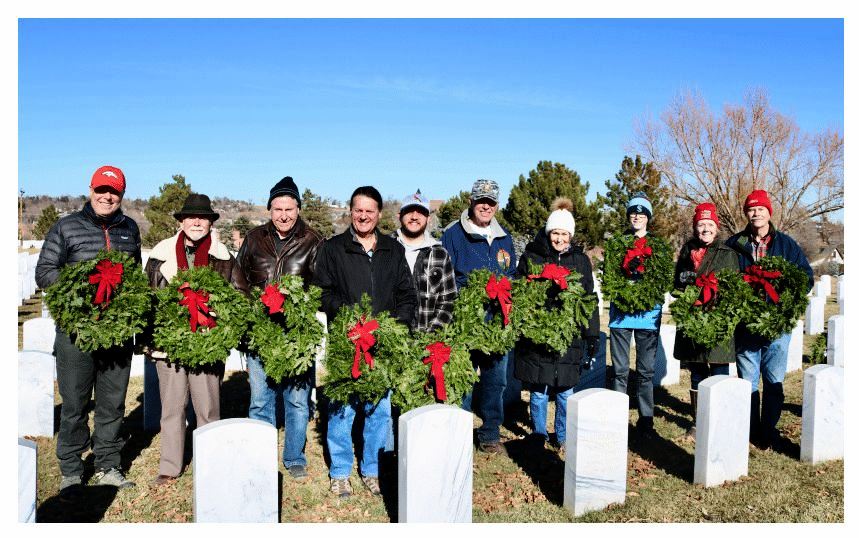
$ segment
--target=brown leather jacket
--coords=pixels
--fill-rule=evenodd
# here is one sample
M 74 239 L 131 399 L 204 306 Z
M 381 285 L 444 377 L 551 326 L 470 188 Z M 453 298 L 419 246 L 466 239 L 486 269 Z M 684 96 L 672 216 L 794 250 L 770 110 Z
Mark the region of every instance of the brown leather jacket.
M 237 256 L 238 262 L 250 286 L 261 288 L 286 274 L 302 276 L 306 286 L 312 281 L 313 277 L 317 252 L 323 240 L 322 235 L 309 226 L 299 217 L 286 239 L 286 243 L 278 253 L 275 240 L 277 232 L 272 222 L 270 221 L 249 231 L 246 236 Z

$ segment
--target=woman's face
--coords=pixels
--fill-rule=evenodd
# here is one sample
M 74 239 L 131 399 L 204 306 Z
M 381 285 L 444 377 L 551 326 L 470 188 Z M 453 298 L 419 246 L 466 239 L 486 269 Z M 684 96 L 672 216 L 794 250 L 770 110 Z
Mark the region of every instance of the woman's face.
M 714 221 L 707 219 L 696 222 L 695 229 L 696 236 L 704 245 L 708 245 L 712 243 L 716 237 L 718 229 Z
M 559 229 L 553 229 L 549 235 L 550 243 L 557 252 L 564 252 L 570 245 L 571 237 L 568 231 Z

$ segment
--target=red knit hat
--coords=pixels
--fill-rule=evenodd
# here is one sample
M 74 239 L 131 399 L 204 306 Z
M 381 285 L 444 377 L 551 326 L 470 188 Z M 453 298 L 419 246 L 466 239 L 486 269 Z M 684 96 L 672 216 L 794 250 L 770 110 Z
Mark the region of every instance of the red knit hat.
M 107 186 L 120 193 L 124 193 L 126 186 L 126 181 L 123 172 L 118 168 L 106 165 L 97 169 L 94 173 L 91 180 L 90 188 L 94 189 L 103 186 Z
M 693 225 L 695 225 L 701 220 L 712 220 L 718 228 L 720 223 L 715 205 L 709 202 L 705 202 L 696 206 L 693 219 Z
M 744 211 L 752 207 L 761 206 L 767 208 L 771 216 L 773 213 L 772 206 L 768 194 L 765 190 L 753 190 L 747 197 L 743 207 Z

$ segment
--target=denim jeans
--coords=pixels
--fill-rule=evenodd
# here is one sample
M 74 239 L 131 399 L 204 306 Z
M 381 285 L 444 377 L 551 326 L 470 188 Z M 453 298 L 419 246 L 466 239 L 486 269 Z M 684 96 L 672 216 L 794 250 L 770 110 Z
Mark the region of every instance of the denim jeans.
M 635 336 L 636 350 L 636 370 L 638 378 L 637 400 L 640 417 L 653 417 L 654 410 L 653 387 L 653 379 L 659 335 L 659 329 L 632 329 L 610 328 L 610 347 L 613 377 L 613 390 L 626 394 L 630 362 L 629 352 L 631 337 Z
M 750 333 L 743 328 L 739 328 L 736 335 L 737 369 L 739 377 L 750 382 L 752 395 L 751 424 L 751 434 L 754 435 L 756 429 L 760 428 L 759 435 L 772 438 L 778 435 L 777 424 L 779 420 L 784 399 L 783 382 L 786 372 L 788 350 L 792 333 L 784 333 L 771 342 Z M 762 399 L 758 394 L 758 385 L 762 378 L 763 384 Z M 761 400 L 762 407 L 759 411 L 757 404 Z
M 297 377 L 286 378 L 278 382 L 266 376 L 262 362 L 256 355 L 247 355 L 247 362 L 250 390 L 249 418 L 264 421 L 277 427 L 276 416 L 276 401 L 278 395 L 282 395 L 284 410 L 284 446 L 282 460 L 285 468 L 307 465 L 305 453 L 306 435 L 309 418 L 309 401 L 315 375 L 314 366 L 305 374 Z
M 730 371 L 728 364 L 724 363 L 713 364 L 701 362 L 690 362 L 688 366 L 690 373 L 692 390 L 697 390 L 699 383 L 708 377 L 718 375 L 729 375 Z
M 477 430 L 478 443 L 496 443 L 500 441 L 500 426 L 504 419 L 503 395 L 506 384 L 508 355 L 489 355 L 479 352 L 472 352 L 471 357 L 472 363 L 475 368 L 480 370 L 480 378 L 474 387 L 473 391 L 464 395 L 461 407 L 467 411 L 472 411 L 472 400 L 476 392 L 477 402 L 475 413 L 482 420 L 482 424 Z
M 566 434 L 567 399 L 574 393 L 574 387 L 550 387 L 546 385 L 530 385 L 530 410 L 533 432 L 548 438 L 546 425 L 548 404 L 551 394 L 556 395 L 556 404 L 554 424 L 557 441 L 561 446 L 565 442 Z
M 331 460 L 330 477 L 334 479 L 348 478 L 351 473 L 354 456 L 351 432 L 356 413 L 359 409 L 363 410 L 365 417 L 363 432 L 363 452 L 360 464 L 361 474 L 366 477 L 379 477 L 378 467 L 381 454 L 386 451 L 391 430 L 391 415 L 390 392 L 389 390 L 378 403 L 352 401 L 347 405 L 329 400 L 328 411 L 327 441 Z

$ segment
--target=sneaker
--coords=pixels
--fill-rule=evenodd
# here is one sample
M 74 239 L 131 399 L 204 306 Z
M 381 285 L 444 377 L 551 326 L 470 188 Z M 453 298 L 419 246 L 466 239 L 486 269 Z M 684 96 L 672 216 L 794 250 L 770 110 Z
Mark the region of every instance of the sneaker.
M 82 485 L 82 481 L 80 476 L 63 476 L 61 482 L 59 489 L 60 495 L 66 496 L 72 494 L 76 491 L 79 490 Z
M 506 455 L 507 452 L 505 448 L 499 441 L 494 441 L 496 442 L 479 443 L 478 450 L 485 453 L 494 454 L 501 454 Z
M 348 498 L 352 493 L 352 489 L 348 478 L 340 479 L 332 478 L 330 484 L 330 491 L 341 498 Z
M 362 476 L 361 479 L 366 488 L 374 495 L 381 495 L 381 491 L 378 479 L 378 477 L 368 476 Z
M 93 476 L 98 486 L 113 486 L 119 489 L 124 489 L 134 487 L 136 484 L 126 478 L 118 468 L 112 468 L 105 470 L 103 469 L 99 471 Z
M 289 475 L 294 479 L 302 479 L 307 477 L 308 475 L 305 465 L 295 465 L 287 468 Z

